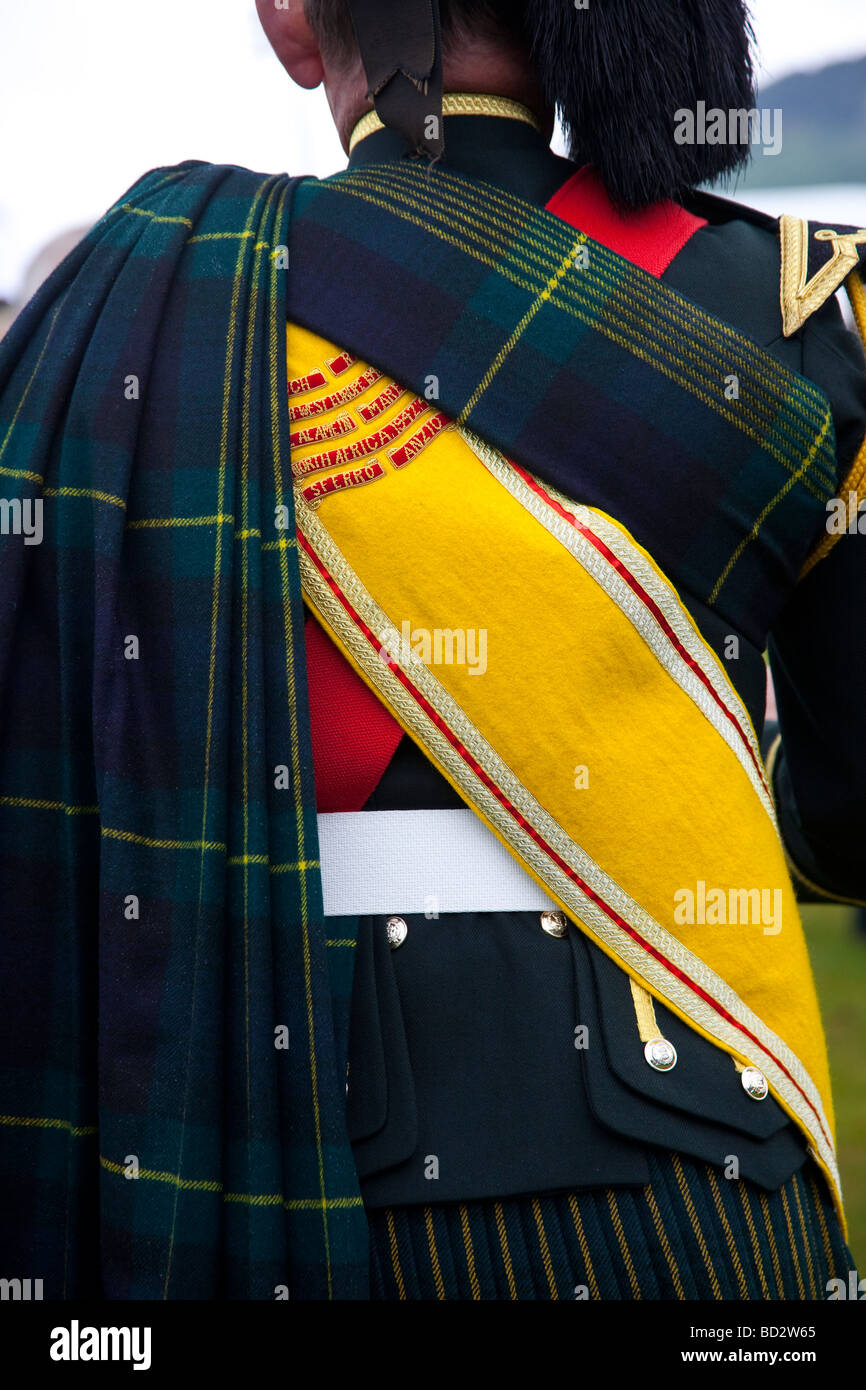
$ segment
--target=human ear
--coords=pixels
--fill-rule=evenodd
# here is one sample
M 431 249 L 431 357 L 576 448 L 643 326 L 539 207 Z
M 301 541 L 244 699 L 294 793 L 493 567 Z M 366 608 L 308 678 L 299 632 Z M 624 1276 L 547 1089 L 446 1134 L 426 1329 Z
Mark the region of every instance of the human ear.
M 303 0 L 255 0 L 260 21 L 267 37 L 277 56 L 293 81 L 302 88 L 313 89 L 323 82 L 324 68 L 319 47 L 304 13 Z

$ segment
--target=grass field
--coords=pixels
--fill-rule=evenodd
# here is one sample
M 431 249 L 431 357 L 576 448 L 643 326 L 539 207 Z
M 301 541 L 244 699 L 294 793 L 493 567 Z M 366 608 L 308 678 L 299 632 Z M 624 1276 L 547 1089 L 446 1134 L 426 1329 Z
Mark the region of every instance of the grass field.
M 855 931 L 855 913 L 843 907 L 803 907 L 802 912 L 827 1036 L 837 1124 L 838 1153 L 849 1232 L 849 1245 L 862 1274 L 866 1268 L 866 934 Z

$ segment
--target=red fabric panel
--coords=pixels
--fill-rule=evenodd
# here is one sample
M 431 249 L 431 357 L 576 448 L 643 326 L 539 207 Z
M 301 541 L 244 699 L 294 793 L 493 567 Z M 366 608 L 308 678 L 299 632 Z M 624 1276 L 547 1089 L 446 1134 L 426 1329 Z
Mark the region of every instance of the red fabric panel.
M 314 619 L 307 618 L 305 632 L 317 808 L 319 812 L 360 811 L 380 781 L 402 737 L 401 728 Z M 555 193 L 546 209 L 654 275 L 660 276 L 696 229 L 707 224 L 672 202 L 665 202 L 638 213 L 623 215 L 614 209 L 594 168 L 583 166 Z
M 370 690 L 316 620 L 309 616 L 304 625 L 310 702 L 310 716 L 317 805 L 318 812 L 359 811 L 376 787 L 395 752 L 403 731 L 386 708 Z
M 660 276 L 696 230 L 707 223 L 675 203 L 666 201 L 635 213 L 623 214 L 614 208 L 595 169 L 588 164 L 576 172 L 553 196 L 546 208 L 602 244 L 656 276 Z

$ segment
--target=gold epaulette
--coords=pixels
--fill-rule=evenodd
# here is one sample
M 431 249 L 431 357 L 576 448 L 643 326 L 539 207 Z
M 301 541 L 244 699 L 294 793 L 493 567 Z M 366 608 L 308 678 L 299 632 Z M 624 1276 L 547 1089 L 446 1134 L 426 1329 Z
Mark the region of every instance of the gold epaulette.
M 862 284 L 857 273 L 866 267 L 866 229 L 844 228 L 841 232 L 785 214 L 780 220 L 781 262 L 781 303 L 784 337 L 792 336 L 848 279 L 849 289 L 854 282 L 862 291 Z
M 839 232 L 786 214 L 780 218 L 781 267 L 780 290 L 784 337 L 790 337 L 844 284 L 850 300 L 856 326 L 863 344 L 866 348 L 866 290 L 863 279 L 866 269 L 866 229 L 845 228 Z M 858 509 L 861 499 L 866 499 L 866 439 L 864 441 L 838 495 Z M 832 549 L 842 533 L 838 531 L 824 535 L 808 556 L 800 574 L 801 580 Z

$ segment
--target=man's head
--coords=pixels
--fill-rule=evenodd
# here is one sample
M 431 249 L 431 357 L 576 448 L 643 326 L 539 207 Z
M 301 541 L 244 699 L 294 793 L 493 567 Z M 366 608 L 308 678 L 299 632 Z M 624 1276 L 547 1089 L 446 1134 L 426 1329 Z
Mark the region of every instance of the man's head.
M 345 148 L 355 122 L 372 107 L 347 0 L 292 0 L 287 9 L 277 8 L 272 0 L 256 0 L 260 21 L 279 59 L 297 85 L 308 89 L 324 85 L 335 123 Z M 512 97 L 536 108 L 542 116 L 544 104 L 530 59 L 524 0 L 439 0 L 445 84 L 448 91 L 483 91 Z
M 452 59 L 466 45 L 510 46 L 519 51 L 525 48 L 528 57 L 525 20 L 525 5 L 522 0 L 504 0 L 503 4 L 495 0 L 441 0 L 439 5 L 444 55 Z M 336 68 L 354 65 L 358 50 L 347 0 L 306 0 L 303 7 L 310 27 L 326 60 Z
M 748 143 L 681 142 L 674 137 L 682 110 L 744 111 L 755 106 L 748 0 L 594 0 L 581 8 L 571 0 L 440 0 L 444 90 L 485 92 L 510 97 L 532 107 L 549 126 L 554 109 L 558 109 L 574 161 L 595 164 L 612 199 L 623 208 L 638 208 L 666 198 L 677 198 L 692 188 L 738 170 L 749 158 Z M 274 49 L 295 82 L 308 89 L 323 83 L 344 148 L 355 122 L 371 105 L 347 0 L 289 0 L 288 9 L 278 8 L 274 0 L 256 0 L 261 20 Z

